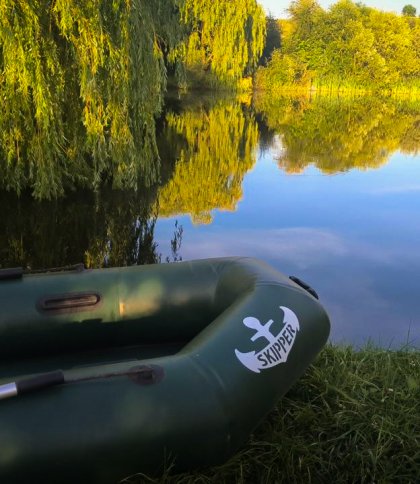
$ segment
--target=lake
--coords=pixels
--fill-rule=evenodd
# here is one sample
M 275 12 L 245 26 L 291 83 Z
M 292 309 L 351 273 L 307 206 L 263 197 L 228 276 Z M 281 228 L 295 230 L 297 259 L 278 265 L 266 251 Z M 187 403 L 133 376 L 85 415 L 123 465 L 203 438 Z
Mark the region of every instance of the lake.
M 370 341 L 384 347 L 398 348 L 405 344 L 420 347 L 420 103 L 409 99 L 399 100 L 359 97 L 277 97 L 236 98 L 193 95 L 179 98 L 174 94 L 168 101 L 160 121 L 157 140 L 161 161 L 160 182 L 137 190 L 106 185 L 94 190 L 87 187 L 66 189 L 64 196 L 51 200 L 35 200 L 26 189 L 18 196 L 12 192 L 0 191 L 0 200 L 3 214 L 0 221 L 0 267 L 20 265 L 34 269 L 84 262 L 89 267 L 95 267 L 162 262 L 210 257 L 241 255 L 261 258 L 288 275 L 298 276 L 316 289 L 331 318 L 332 325 L 331 340 L 360 346 Z

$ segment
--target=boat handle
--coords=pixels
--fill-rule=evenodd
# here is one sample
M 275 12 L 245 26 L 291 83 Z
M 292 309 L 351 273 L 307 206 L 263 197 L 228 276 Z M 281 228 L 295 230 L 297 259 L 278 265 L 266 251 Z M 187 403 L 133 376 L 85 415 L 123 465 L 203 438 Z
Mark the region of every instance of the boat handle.
M 93 309 L 95 307 L 101 302 L 101 295 L 95 292 L 78 292 L 76 293 L 71 293 L 52 295 L 44 297 L 38 300 L 37 305 L 37 309 L 41 312 L 49 314 L 59 314 Z
M 310 294 L 317 299 L 319 299 L 319 297 L 316 291 L 310 286 L 302 280 L 299 278 L 295 276 L 289 276 L 290 281 L 291 280 L 307 291 Z

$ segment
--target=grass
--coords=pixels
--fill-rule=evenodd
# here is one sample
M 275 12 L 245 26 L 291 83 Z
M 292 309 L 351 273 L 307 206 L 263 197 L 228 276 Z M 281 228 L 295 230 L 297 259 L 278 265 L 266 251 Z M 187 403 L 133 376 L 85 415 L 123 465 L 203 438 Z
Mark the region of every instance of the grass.
M 420 473 L 420 352 L 415 350 L 389 351 L 368 347 L 359 351 L 346 347 L 327 346 L 312 365 L 253 434 L 245 447 L 224 465 L 191 473 L 171 475 L 170 470 L 157 479 L 141 476 L 129 478 L 123 482 L 132 484 L 142 482 L 172 484 L 238 483 L 362 483 L 417 483 Z

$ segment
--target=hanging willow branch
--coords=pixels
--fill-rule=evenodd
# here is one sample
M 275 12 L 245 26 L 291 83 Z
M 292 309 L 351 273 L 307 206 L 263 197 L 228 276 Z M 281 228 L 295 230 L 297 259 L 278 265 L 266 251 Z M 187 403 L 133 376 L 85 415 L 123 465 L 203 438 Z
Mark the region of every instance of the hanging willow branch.
M 239 0 L 234 2 L 225 0 L 185 0 L 181 13 L 182 19 L 190 27 L 190 34 L 185 44 L 185 59 L 188 66 L 201 66 L 206 69 L 210 68 L 220 79 L 228 81 L 236 80 L 252 72 L 255 68 L 264 48 L 266 29 L 265 15 L 261 6 L 254 0 Z
M 29 183 L 38 197 L 57 195 L 63 191 L 63 179 L 74 179 L 77 183 L 92 178 L 98 184 L 111 163 L 114 185 L 135 186 L 139 173 L 149 182 L 156 180 L 158 172 L 154 119 L 161 109 L 166 80 L 166 73 L 163 61 L 163 49 L 178 42 L 179 38 L 173 17 L 174 1 L 122 0 L 0 0 L 0 94 L 5 106 L 0 115 L 0 153 L 5 185 L 16 189 Z M 164 24 L 172 26 L 166 31 L 162 28 Z

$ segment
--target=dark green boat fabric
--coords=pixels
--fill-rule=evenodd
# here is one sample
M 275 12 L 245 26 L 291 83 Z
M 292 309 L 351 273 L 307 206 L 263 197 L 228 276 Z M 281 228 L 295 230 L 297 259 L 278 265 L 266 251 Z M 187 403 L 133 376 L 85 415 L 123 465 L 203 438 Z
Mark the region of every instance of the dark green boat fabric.
M 329 318 L 317 300 L 296 284 L 261 261 L 245 258 L 223 258 L 168 264 L 84 271 L 80 273 L 30 275 L 18 280 L 0 282 L 0 385 L 35 374 L 60 369 L 64 370 L 65 384 L 0 401 L 0 482 L 87 482 L 114 483 L 135 472 L 158 473 L 165 464 L 175 463 L 175 469 L 187 469 L 223 462 L 244 444 L 252 430 L 305 370 L 325 343 L 329 333 Z M 151 379 L 141 377 L 144 368 L 153 370 Z

